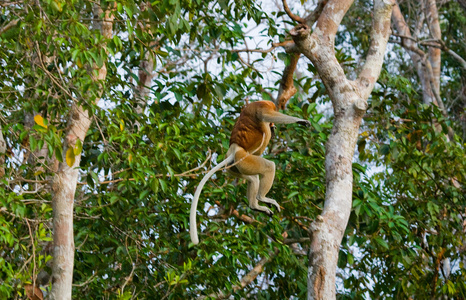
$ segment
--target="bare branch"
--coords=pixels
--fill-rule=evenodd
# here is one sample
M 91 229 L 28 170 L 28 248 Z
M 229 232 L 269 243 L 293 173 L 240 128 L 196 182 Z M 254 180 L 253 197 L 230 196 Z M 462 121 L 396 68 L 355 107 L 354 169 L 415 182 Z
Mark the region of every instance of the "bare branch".
M 440 45 L 441 49 L 448 53 L 449 54 L 459 62 L 462 67 L 462 68 L 466 70 L 466 60 L 464 59 L 459 55 L 447 47 L 446 47 L 445 43 L 441 40 L 437 40 L 436 43 L 437 41 Z
M 306 20 L 300 17 L 293 14 L 287 4 L 286 0 L 282 0 L 284 9 L 287 15 L 293 20 L 301 24 L 306 24 Z
M 223 215 L 224 218 L 228 217 L 228 215 L 234 215 L 237 218 L 245 223 L 250 224 L 256 223 L 257 224 L 262 224 L 262 223 L 249 216 L 244 214 L 240 215 L 241 214 L 237 210 L 232 207 L 231 207 L 227 215 Z M 224 209 L 220 201 L 215 201 L 216 204 Z
M 263 272 L 264 266 L 272 260 L 279 252 L 278 248 L 273 252 L 269 253 L 269 257 L 265 257 L 260 260 L 249 273 L 244 276 L 240 281 L 240 285 L 235 285 L 232 290 L 226 294 L 222 292 L 210 294 L 208 297 L 211 298 L 222 299 L 226 299 L 230 297 L 234 293 L 244 288 L 257 278 L 257 276 Z M 207 297 L 203 296 L 197 299 L 206 299 Z
M 394 0 L 389 1 L 374 1 L 374 13 L 372 30 L 370 35 L 371 41 L 366 60 L 360 73 L 356 81 L 362 98 L 366 99 L 372 91 L 376 81 L 379 76 L 383 62 L 384 54 L 390 33 L 390 16 L 392 12 L 392 9 L 395 4 Z M 365 111 L 364 104 L 362 110 Z
M 297 51 L 294 47 L 295 46 L 293 41 L 291 40 L 290 40 L 278 43 L 272 43 L 272 47 L 268 49 L 247 49 L 249 48 L 244 49 L 230 50 L 232 53 L 247 52 L 267 53 L 269 53 L 276 49 L 278 47 L 284 47 L 287 52 L 289 51 L 293 52 L 294 51 L 292 50 Z
M 285 245 L 286 244 L 301 243 L 306 243 L 310 242 L 310 238 L 308 237 L 303 237 L 299 238 L 293 238 L 295 239 L 289 238 L 288 240 L 288 238 L 284 240 Z
M 279 93 L 277 97 L 276 102 L 277 109 L 284 109 L 286 104 L 292 96 L 296 94 L 297 90 L 294 85 L 293 75 L 296 69 L 300 54 L 290 54 L 290 62 L 288 66 L 286 66 L 281 80 L 279 89 Z

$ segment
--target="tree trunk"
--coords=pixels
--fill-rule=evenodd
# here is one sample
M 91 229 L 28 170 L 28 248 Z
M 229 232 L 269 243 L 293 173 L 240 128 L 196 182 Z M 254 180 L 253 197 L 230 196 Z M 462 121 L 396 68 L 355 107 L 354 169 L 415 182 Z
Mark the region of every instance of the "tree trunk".
M 81 158 L 80 152 L 75 158 L 74 162 L 71 167 L 67 164 L 66 157 L 63 158 L 63 162 L 59 164 L 59 168 L 52 182 L 53 233 L 53 253 L 52 276 L 52 290 L 50 296 L 51 299 L 58 299 L 62 300 L 71 299 L 72 295 L 72 285 L 74 254 L 73 213 L 74 198 L 78 179 L 78 170 Z M 88 111 L 78 104 L 74 103 L 69 117 L 67 130 L 64 142 L 63 152 L 65 156 L 68 149 L 74 149 L 79 138 L 82 143 L 91 124 L 91 119 Z M 97 5 L 94 6 L 94 28 L 100 30 L 102 35 L 107 39 L 111 38 L 112 33 L 113 17 L 108 10 L 103 17 L 103 10 Z M 107 72 L 106 67 L 104 63 L 103 67 L 97 70 L 97 75 L 93 80 L 98 84 L 105 79 Z M 103 22 L 99 19 L 104 17 Z
M 375 0 L 373 27 L 371 34 L 371 43 L 365 63 L 356 81 L 349 81 L 345 75 L 335 56 L 334 49 L 334 40 L 339 24 L 349 8 L 352 4 L 353 0 L 330 0 L 325 7 L 317 22 L 316 28 L 311 35 L 308 25 L 300 25 L 294 28 L 291 32 L 293 39 L 300 50 L 306 57 L 310 59 L 318 71 L 333 104 L 335 119 L 333 129 L 326 146 L 326 197 L 323 212 L 313 223 L 310 228 L 311 240 L 309 258 L 308 281 L 308 299 L 335 299 L 336 295 L 335 279 L 340 245 L 351 212 L 353 183 L 352 162 L 360 124 L 367 107 L 367 100 L 379 76 L 383 61 L 383 57 L 390 32 L 390 18 L 394 2 L 387 0 Z
M 441 50 L 436 47 L 430 47 L 427 53 L 420 49 L 415 42 L 419 37 L 412 37 L 411 32 L 398 5 L 394 6 L 392 19 L 395 27 L 402 37 L 402 45 L 408 52 L 414 63 L 415 68 L 420 79 L 423 93 L 423 102 L 430 105 L 432 104 L 437 106 L 446 118 L 448 117 L 443 101 L 440 96 L 440 78 L 441 56 Z M 435 0 L 426 0 L 426 9 L 427 23 L 431 37 L 439 42 L 440 46 L 441 38 L 441 32 L 439 22 L 438 11 Z M 434 119 L 434 126 L 439 133 L 443 129 L 438 121 Z M 449 127 L 448 139 L 453 140 L 454 133 L 451 127 Z

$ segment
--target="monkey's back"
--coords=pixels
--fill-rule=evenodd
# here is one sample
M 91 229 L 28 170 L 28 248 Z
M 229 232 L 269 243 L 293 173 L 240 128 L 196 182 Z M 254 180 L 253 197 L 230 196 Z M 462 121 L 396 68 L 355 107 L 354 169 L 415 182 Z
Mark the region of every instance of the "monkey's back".
M 270 140 L 271 136 L 270 123 L 261 121 L 261 112 L 265 110 L 275 110 L 275 104 L 270 101 L 257 101 L 249 104 L 243 109 L 233 128 L 230 140 L 230 145 L 235 143 L 247 151 L 250 152 L 254 151 L 253 154 L 260 155 L 266 148 Z

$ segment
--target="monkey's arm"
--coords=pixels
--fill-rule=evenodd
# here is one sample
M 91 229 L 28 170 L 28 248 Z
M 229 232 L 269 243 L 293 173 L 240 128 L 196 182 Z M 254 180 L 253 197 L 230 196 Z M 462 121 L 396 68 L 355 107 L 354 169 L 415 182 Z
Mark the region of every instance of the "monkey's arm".
M 266 110 L 268 111 L 263 111 L 259 117 L 261 121 L 279 124 L 286 124 L 297 123 L 301 125 L 309 126 L 312 124 L 307 120 L 306 120 L 290 116 L 271 110 Z
M 197 232 L 197 227 L 196 216 L 197 206 L 200 194 L 202 189 L 205 184 L 210 178 L 214 173 L 226 165 L 234 161 L 235 151 L 229 156 L 206 174 L 197 187 L 195 192 L 190 211 L 190 236 L 194 245 L 199 243 Z

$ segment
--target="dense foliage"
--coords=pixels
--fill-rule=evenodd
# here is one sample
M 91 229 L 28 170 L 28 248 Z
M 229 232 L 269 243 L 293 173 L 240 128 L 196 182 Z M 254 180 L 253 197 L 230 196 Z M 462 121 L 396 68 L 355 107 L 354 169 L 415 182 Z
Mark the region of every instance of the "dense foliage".
M 294 125 L 280 126 L 265 156 L 277 164 L 275 184 L 270 194 L 284 209 L 271 218 L 248 209 L 245 185 L 219 172 L 204 189 L 198 213 L 201 245 L 194 247 L 189 244 L 188 215 L 193 192 L 205 172 L 224 158 L 234 121 L 245 102 L 275 96 L 281 71 L 288 58 L 281 48 L 268 53 L 244 53 L 251 28 L 257 27 L 254 38 L 261 38 L 264 49 L 286 37 L 281 13 L 269 13 L 254 1 L 155 1 L 149 5 L 144 1 L 101 2 L 102 8 L 111 8 L 115 16 L 113 38 L 102 48 L 103 38 L 94 28 L 93 1 L 23 1 L 0 3 L 0 125 L 7 145 L 0 187 L 0 299 L 22 298 L 32 282 L 47 282 L 41 289 L 48 290 L 52 212 L 50 181 L 63 154 L 62 145 L 72 103 L 83 105 L 92 112 L 93 123 L 83 144 L 72 151 L 83 153 L 75 202 L 74 228 L 76 249 L 73 293 L 75 298 L 111 299 L 176 299 L 235 292 L 235 298 L 300 299 L 306 296 L 308 226 L 321 210 L 325 196 L 324 161 L 326 140 L 333 122 L 327 111 L 328 103 L 323 86 L 313 74 L 313 67 L 303 57 L 295 83 L 299 90 L 287 107 L 287 113 L 309 119 L 314 127 L 309 130 Z M 401 49 L 394 45 L 370 105 L 358 146 L 359 156 L 354 164 L 354 209 L 341 250 L 338 288 L 341 298 L 423 298 L 431 295 L 465 298 L 464 235 L 466 161 L 464 147 L 465 72 L 450 56 L 443 57 L 441 94 L 449 108 L 447 120 L 436 107 L 421 105 L 417 79 Z M 370 26 L 366 1 L 359 1 L 346 20 L 347 30 L 340 34 L 338 58 L 350 75 L 358 70 L 351 56 L 363 55 L 368 43 L 365 32 Z M 454 1 L 441 8 L 443 30 L 451 49 L 466 58 L 464 40 L 465 14 Z M 150 57 L 155 73 L 143 113 L 136 113 L 140 62 Z M 261 261 L 266 268 L 251 284 L 239 289 L 241 279 Z M 105 65 L 108 71 L 105 81 L 96 86 L 91 67 Z M 445 139 L 447 124 L 457 133 L 453 142 Z M 438 133 L 432 124 L 435 118 L 445 129 Z M 98 105 L 92 104 L 95 98 L 102 98 Z M 450 272 L 443 269 L 448 259 Z

